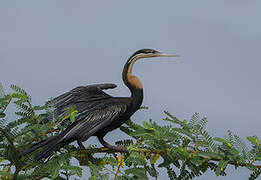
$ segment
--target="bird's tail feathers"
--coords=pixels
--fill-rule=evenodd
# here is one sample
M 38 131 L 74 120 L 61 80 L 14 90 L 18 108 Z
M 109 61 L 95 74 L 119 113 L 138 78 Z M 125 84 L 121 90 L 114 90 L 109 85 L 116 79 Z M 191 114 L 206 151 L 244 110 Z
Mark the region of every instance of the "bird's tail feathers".
M 46 145 L 47 144 L 55 139 L 57 139 L 55 138 L 59 135 L 55 135 L 57 136 L 53 136 L 46 139 L 42 141 L 36 143 L 31 146 L 31 148 L 27 149 L 28 150 L 22 152 L 22 153 L 19 154 L 19 156 L 26 156 L 39 148 Z
M 33 158 L 36 160 L 40 160 L 40 159 L 49 157 L 53 152 L 58 150 L 65 145 L 70 143 L 67 143 L 60 140 L 63 138 L 62 134 L 57 134 L 59 135 L 52 136 L 44 140 L 39 142 L 32 145 L 32 147 L 27 150 L 23 152 L 18 156 L 22 157 L 20 156 L 25 156 L 31 153 L 41 147 L 43 147 L 43 149 Z
M 58 150 L 62 147 L 66 145 L 66 144 L 70 144 L 68 142 L 64 142 L 64 141 L 59 142 L 59 140 L 57 141 L 53 141 L 50 143 L 44 146 L 44 148 L 37 154 L 36 155 L 34 158 L 36 161 L 42 160 L 40 159 L 46 158 L 52 155 L 53 153 L 54 152 Z

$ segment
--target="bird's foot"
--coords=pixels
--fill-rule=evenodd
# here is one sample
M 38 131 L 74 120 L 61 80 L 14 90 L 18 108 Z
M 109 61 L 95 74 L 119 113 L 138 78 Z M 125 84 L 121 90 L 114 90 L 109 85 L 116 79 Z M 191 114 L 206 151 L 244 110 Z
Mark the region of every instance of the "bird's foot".
M 115 146 L 111 145 L 105 141 L 104 142 L 103 136 L 98 136 L 98 138 L 101 144 L 105 147 L 119 152 L 128 152 L 127 148 L 126 147 L 121 145 L 119 146 Z
M 77 143 L 80 149 L 86 149 L 82 142 L 79 140 L 77 140 Z

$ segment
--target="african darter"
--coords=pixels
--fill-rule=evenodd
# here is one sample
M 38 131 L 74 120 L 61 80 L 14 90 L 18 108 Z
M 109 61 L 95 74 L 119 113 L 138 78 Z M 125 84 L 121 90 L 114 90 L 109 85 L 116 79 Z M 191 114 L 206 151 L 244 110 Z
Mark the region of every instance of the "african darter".
M 100 143 L 105 147 L 126 152 L 126 148 L 121 146 L 112 146 L 103 139 L 107 133 L 119 127 L 131 117 L 141 106 L 143 99 L 143 88 L 141 82 L 138 77 L 134 76 L 132 73 L 133 66 L 136 61 L 143 58 L 158 57 L 175 57 L 176 55 L 161 53 L 152 49 L 141 49 L 134 53 L 127 61 L 123 69 L 122 76 L 124 84 L 128 87 L 131 92 L 131 97 L 114 97 L 104 92 L 103 90 L 115 88 L 116 84 L 99 84 L 77 87 L 68 92 L 61 95 L 53 99 L 56 114 L 60 115 L 64 114 L 68 107 L 74 107 L 78 111 L 78 115 L 75 121 L 68 126 L 64 131 L 59 134 L 55 135 L 35 144 L 29 149 L 21 154 L 26 155 L 39 148 L 40 146 L 44 148 L 35 156 L 35 160 L 39 160 L 43 158 L 46 158 L 53 154 L 53 152 L 58 150 L 62 147 L 74 141 L 82 142 L 87 140 L 91 136 L 97 136 Z

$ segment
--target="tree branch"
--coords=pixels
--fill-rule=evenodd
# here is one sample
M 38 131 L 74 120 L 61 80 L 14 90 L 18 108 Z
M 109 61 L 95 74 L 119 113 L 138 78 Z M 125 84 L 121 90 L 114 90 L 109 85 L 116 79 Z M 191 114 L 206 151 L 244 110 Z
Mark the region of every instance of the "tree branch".
M 73 152 L 72 151 L 73 155 L 77 156 L 82 153 L 107 153 L 111 154 L 119 152 L 120 153 L 124 153 L 124 151 L 112 149 L 107 148 L 103 147 L 101 148 L 83 149 L 77 150 Z M 158 149 L 151 149 L 139 148 L 136 148 L 129 150 L 129 153 L 132 152 L 149 153 L 150 154 L 157 153 L 162 154 L 160 153 L 165 153 L 166 151 Z M 260 169 L 261 167 L 261 165 L 254 165 L 250 163 L 242 163 L 235 161 L 229 161 L 228 164 L 238 166 L 245 167 L 249 165 L 253 165 L 255 167 L 253 168 Z M 197 156 L 198 156 L 205 159 L 209 161 L 214 161 L 218 162 L 222 160 L 221 158 L 213 157 L 208 156 L 200 154 L 200 152 L 198 152 Z M 188 153 L 191 153 L 191 151 L 188 151 Z

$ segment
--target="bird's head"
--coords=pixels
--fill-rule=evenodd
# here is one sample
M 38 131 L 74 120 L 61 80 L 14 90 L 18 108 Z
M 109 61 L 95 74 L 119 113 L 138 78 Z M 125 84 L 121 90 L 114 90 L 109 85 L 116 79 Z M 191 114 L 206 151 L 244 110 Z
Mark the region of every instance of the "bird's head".
M 179 55 L 172 54 L 162 53 L 152 49 L 141 49 L 137 51 L 129 58 L 129 61 L 133 60 L 135 61 L 142 58 L 158 57 L 176 57 Z
M 162 53 L 152 49 L 141 49 L 137 51 L 127 60 L 127 61 L 124 67 L 122 75 L 123 75 L 123 80 L 127 86 L 131 89 L 133 89 L 133 87 L 140 89 L 142 89 L 142 85 L 140 81 L 136 76 L 132 75 L 132 69 L 135 62 L 140 59 L 154 57 L 177 57 L 178 55 Z
M 124 74 L 126 73 L 131 74 L 132 70 L 132 68 L 135 62 L 140 59 L 154 57 L 176 57 L 179 55 L 172 54 L 162 53 L 152 49 L 141 49 L 137 51 L 127 60 L 127 61 L 124 68 L 123 73 Z

